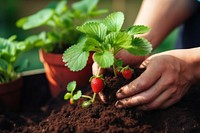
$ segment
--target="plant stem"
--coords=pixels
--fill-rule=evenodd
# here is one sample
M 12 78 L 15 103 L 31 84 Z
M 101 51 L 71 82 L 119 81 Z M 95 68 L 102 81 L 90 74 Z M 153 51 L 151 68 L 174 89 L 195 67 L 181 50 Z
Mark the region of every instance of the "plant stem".
M 101 67 L 99 66 L 97 74 L 98 77 L 100 74 Z
M 94 92 L 93 97 L 91 102 L 93 103 L 95 99 L 97 93 L 95 93 Z
M 117 76 L 116 71 L 115 62 L 113 65 L 113 70 L 115 78 Z
M 116 59 L 114 59 L 113 68 L 114 76 L 116 77 L 117 76 L 116 72 L 116 68 L 115 63 L 116 65 Z M 116 51 L 118 50 L 114 49 L 113 52 L 114 58 L 117 52 Z
M 80 97 L 86 98 L 92 100 L 93 98 L 89 96 L 85 95 L 83 95 Z

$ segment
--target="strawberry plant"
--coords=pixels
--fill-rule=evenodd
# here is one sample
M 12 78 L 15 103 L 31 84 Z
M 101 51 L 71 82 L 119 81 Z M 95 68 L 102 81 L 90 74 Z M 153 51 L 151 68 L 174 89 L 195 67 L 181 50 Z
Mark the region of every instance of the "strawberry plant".
M 39 36 L 38 41 L 39 41 L 36 46 L 48 52 L 51 52 L 56 53 L 61 52 L 61 53 L 68 47 L 75 43 L 76 39 L 77 41 L 81 35 L 79 31 L 77 33 L 76 26 L 83 22 L 96 16 L 98 16 L 102 14 L 107 12 L 107 10 L 101 9 L 97 9 L 98 0 L 81 0 L 74 2 L 70 5 L 69 5 L 67 0 L 61 0 L 59 1 L 54 1 L 52 2 L 46 7 L 29 16 L 24 17 L 20 19 L 16 23 L 18 27 L 22 28 L 23 30 L 27 30 L 41 27 L 45 27 L 45 26 L 49 28 L 48 30 L 42 32 Z
M 151 29 L 143 25 L 133 25 L 126 29 L 122 29 L 123 24 L 124 20 L 124 14 L 121 12 L 114 12 L 109 15 L 103 19 L 92 21 L 86 21 L 82 26 L 77 26 L 77 30 L 85 34 L 85 38 L 80 41 L 67 49 L 63 54 L 63 60 L 69 68 L 73 71 L 78 71 L 83 69 L 86 65 L 90 52 L 94 53 L 93 54 L 93 60 L 99 65 L 99 69 L 97 77 L 101 74 L 99 73 L 101 68 L 108 68 L 112 67 L 115 76 L 117 76 L 116 71 L 121 72 L 123 76 L 127 79 L 131 78 L 132 72 L 129 68 L 122 68 L 122 61 L 115 58 L 115 56 L 119 51 L 123 49 L 127 51 L 132 54 L 139 56 L 143 56 L 148 54 L 151 52 L 152 48 L 151 44 L 144 38 L 140 37 L 136 37 L 137 34 L 143 34 L 149 31 Z M 95 89 L 94 93 L 99 92 Z M 93 87 L 95 85 L 92 85 L 92 89 Z
M 74 92 L 76 88 L 76 83 L 77 82 L 73 81 L 69 83 L 68 83 L 67 87 L 67 91 L 69 91 L 64 95 L 64 99 L 67 100 L 69 99 L 70 104 L 74 104 L 74 102 L 80 98 L 82 94 L 82 92 L 80 90 L 78 91 L 74 94 Z
M 18 59 L 21 54 L 33 48 L 34 48 L 34 46 L 31 42 L 29 37 L 27 38 L 23 41 L 17 41 L 16 38 L 18 38 L 14 35 L 9 38 L 1 38 L 0 36 L 0 83 L 7 83 L 12 81 L 16 79 L 20 76 L 19 72 L 26 68 L 28 65 L 28 61 L 26 60 L 24 60 L 21 64 L 17 65 L 15 63 L 17 59 Z

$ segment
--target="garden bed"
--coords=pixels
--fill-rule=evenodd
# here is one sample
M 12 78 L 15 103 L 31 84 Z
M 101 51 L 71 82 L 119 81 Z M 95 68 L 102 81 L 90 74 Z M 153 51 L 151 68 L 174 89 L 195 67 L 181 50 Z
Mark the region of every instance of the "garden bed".
M 36 75 L 24 77 L 24 87 L 22 91 L 21 107 L 18 112 L 13 112 L 6 109 L 2 107 L 0 109 L 0 132 L 17 132 L 36 133 L 47 132 L 45 133 L 53 132 L 57 133 L 66 132 L 83 132 L 81 133 L 90 132 L 117 132 L 154 133 L 163 133 L 167 132 L 172 133 L 196 133 L 200 132 L 200 114 L 199 116 L 200 108 L 200 85 L 196 85 L 192 87 L 191 91 L 182 99 L 182 101 L 171 107 L 165 110 L 160 110 L 145 112 L 134 109 L 136 108 L 124 109 L 119 109 L 115 108 L 114 103 L 106 105 L 101 102 L 98 97 L 93 105 L 85 109 L 81 108 L 81 101 L 76 104 L 78 105 L 69 105 L 68 101 L 65 101 L 63 98 L 65 92 L 60 93 L 60 95 L 56 98 L 52 98 L 49 91 L 47 81 L 44 73 Z M 87 92 L 91 95 L 92 92 Z M 90 89 L 89 87 L 86 89 Z

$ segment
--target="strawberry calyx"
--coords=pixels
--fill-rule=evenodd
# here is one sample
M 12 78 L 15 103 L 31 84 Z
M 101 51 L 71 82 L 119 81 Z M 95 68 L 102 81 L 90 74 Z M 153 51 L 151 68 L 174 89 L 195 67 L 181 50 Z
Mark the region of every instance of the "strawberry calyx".
M 91 82 L 93 78 L 99 78 L 103 80 L 104 82 L 103 74 L 102 74 L 98 76 L 94 75 L 91 77 L 90 76 L 89 82 Z

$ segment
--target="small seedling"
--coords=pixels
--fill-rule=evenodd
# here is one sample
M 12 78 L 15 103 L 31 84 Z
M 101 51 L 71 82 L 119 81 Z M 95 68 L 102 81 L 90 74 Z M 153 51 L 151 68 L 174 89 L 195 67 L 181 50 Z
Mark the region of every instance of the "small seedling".
M 74 81 L 70 82 L 67 86 L 67 90 L 68 92 L 64 95 L 64 99 L 66 100 L 70 100 L 69 101 L 70 104 L 74 104 L 74 102 L 80 98 L 82 94 L 82 93 L 79 89 L 74 95 L 74 92 L 76 88 L 76 81 Z
M 76 81 L 72 81 L 70 82 L 69 82 L 67 86 L 67 90 L 68 92 L 64 95 L 64 99 L 67 100 L 69 100 L 69 102 L 71 105 L 75 103 L 78 99 L 83 98 L 90 99 L 88 100 L 83 102 L 82 105 L 83 108 L 86 107 L 90 106 L 94 101 L 97 93 L 94 93 L 93 97 L 85 95 L 82 95 L 82 91 L 81 90 L 77 90 L 77 91 L 78 92 L 74 93 L 76 89 Z

